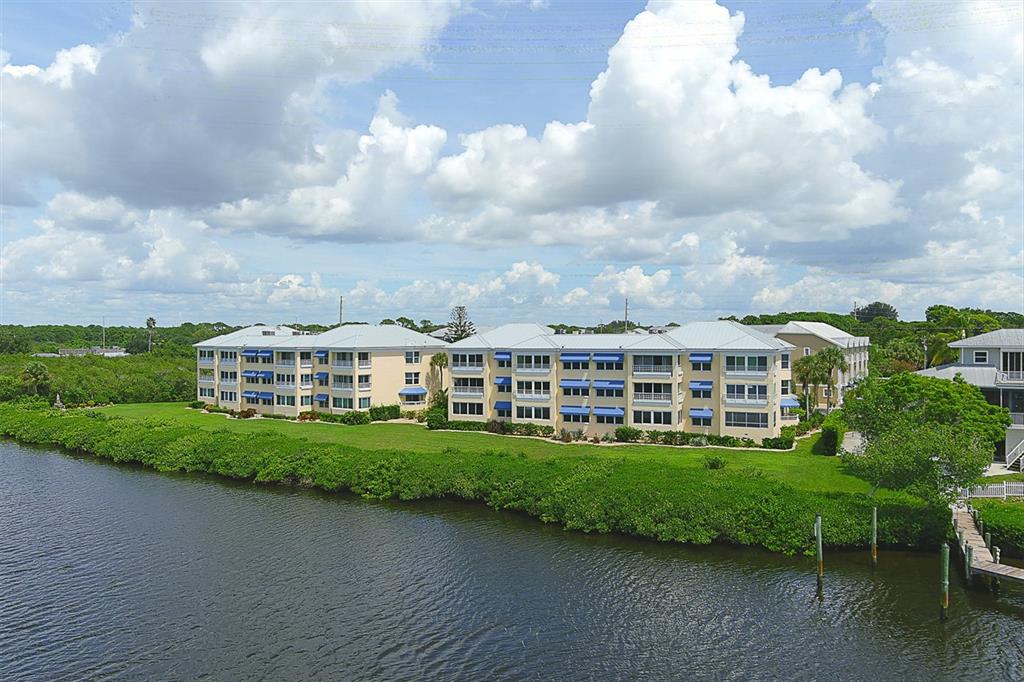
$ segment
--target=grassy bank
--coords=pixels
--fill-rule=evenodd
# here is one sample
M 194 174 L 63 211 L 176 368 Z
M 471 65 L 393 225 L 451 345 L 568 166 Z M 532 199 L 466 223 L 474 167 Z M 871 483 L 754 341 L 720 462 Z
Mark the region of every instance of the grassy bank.
M 120 462 L 137 462 L 162 470 L 208 472 L 239 479 L 317 487 L 328 491 L 349 490 L 369 498 L 409 500 L 448 497 L 481 501 L 494 508 L 514 510 L 575 530 L 624 533 L 657 540 L 700 543 L 723 541 L 789 553 L 809 550 L 814 513 L 823 513 L 825 543 L 835 547 L 859 547 L 868 543 L 872 504 L 879 505 L 881 543 L 894 546 L 937 546 L 944 538 L 948 514 L 907 495 L 884 493 L 872 500 L 861 492 L 816 489 L 786 481 L 787 475 L 807 483 L 809 479 L 795 471 L 816 461 L 836 461 L 806 453 L 724 451 L 729 461 L 725 469 L 708 470 L 699 463 L 707 452 L 646 446 L 623 447 L 573 446 L 468 433 L 432 433 L 414 425 L 378 424 L 359 427 L 283 423 L 269 420 L 233 421 L 176 408 L 172 418 L 160 419 L 110 415 L 97 411 L 58 411 L 0 404 L 0 432 L 26 442 L 56 445 Z M 795 458 L 782 467 L 773 458 Z M 848 477 L 833 469 L 840 480 Z
M 1024 500 L 1017 500 L 1007 501 L 991 499 L 972 499 L 971 504 L 979 510 L 985 525 L 985 530 L 991 532 L 993 545 L 998 546 L 1004 556 L 1024 558 Z

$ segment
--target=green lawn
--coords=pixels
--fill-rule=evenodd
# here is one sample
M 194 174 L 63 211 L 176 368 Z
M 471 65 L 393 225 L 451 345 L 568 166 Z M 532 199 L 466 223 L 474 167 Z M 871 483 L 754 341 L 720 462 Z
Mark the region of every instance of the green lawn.
M 729 468 L 753 467 L 799 488 L 821 491 L 866 492 L 870 489 L 865 482 L 844 473 L 840 458 L 813 454 L 812 450 L 818 436 L 799 441 L 795 452 L 750 451 L 715 448 L 684 448 L 644 445 L 601 446 L 590 444 L 562 444 L 538 439 L 504 436 L 475 432 L 431 432 L 421 425 L 398 423 L 377 423 L 361 426 L 315 423 L 303 423 L 270 419 L 237 420 L 186 408 L 183 403 L 147 403 L 118 405 L 101 409 L 105 414 L 149 418 L 189 425 L 206 430 L 226 430 L 238 432 L 270 431 L 304 438 L 310 441 L 343 444 L 368 450 L 399 449 L 414 452 L 439 452 L 449 448 L 465 451 L 505 450 L 537 458 L 578 456 L 584 454 L 606 457 L 660 460 L 669 466 L 702 467 L 704 456 L 712 452 L 727 458 Z

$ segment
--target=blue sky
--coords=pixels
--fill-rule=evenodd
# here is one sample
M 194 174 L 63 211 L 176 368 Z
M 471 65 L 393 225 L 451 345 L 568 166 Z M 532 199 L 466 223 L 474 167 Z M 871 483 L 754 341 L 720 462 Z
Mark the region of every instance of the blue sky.
M 464 304 L 481 324 L 512 320 L 595 322 L 618 317 L 627 295 L 637 317 L 654 323 L 799 309 L 847 311 L 857 302 L 886 299 L 911 319 L 932 303 L 1024 310 L 1024 233 L 1022 229 L 1021 7 L 1014 2 L 710 2 L 460 2 L 456 0 L 356 1 L 348 3 L 4 3 L 2 16 L 4 108 L 2 291 L 0 321 L 7 323 L 167 320 L 332 320 L 341 294 L 352 317 L 371 321 L 399 315 L 443 320 L 452 304 Z

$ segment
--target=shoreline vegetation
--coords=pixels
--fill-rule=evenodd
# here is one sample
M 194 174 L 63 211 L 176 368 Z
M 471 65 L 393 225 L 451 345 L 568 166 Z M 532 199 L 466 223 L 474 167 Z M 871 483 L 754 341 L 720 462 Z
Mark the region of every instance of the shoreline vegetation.
M 493 437 L 483 436 L 492 446 L 484 448 L 453 436 L 479 436 L 483 434 L 436 434 L 415 426 L 379 424 L 313 431 L 302 437 L 274 428 L 252 428 L 247 421 L 234 421 L 235 429 L 222 428 L 228 420 L 214 420 L 178 405 L 165 406 L 159 417 L 117 416 L 117 410 L 55 410 L 39 403 L 19 402 L 0 405 L 0 433 L 26 443 L 51 445 L 117 462 L 136 462 L 159 470 L 212 473 L 239 480 L 353 492 L 367 498 L 409 501 L 432 498 L 453 498 L 481 502 L 493 508 L 523 512 L 542 521 L 585 532 L 617 532 L 653 540 L 702 544 L 720 542 L 759 547 L 788 555 L 813 549 L 812 525 L 815 513 L 824 515 L 824 544 L 837 549 L 868 546 L 872 505 L 879 508 L 879 542 L 885 546 L 933 549 L 946 539 L 949 523 L 948 510 L 904 493 L 883 490 L 869 498 L 862 482 L 838 471 L 836 458 L 811 455 L 811 441 L 802 442 L 798 452 L 733 452 L 712 448 L 669 451 L 665 448 L 561 448 L 553 443 L 495 442 Z M 365 447 L 381 437 L 394 443 L 388 447 Z M 122 406 L 143 415 L 143 406 Z M 816 470 L 821 480 L 805 476 Z

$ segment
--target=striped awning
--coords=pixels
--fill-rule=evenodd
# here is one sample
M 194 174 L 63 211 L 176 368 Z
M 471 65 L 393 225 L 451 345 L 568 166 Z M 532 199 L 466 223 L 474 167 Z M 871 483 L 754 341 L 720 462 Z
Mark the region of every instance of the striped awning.
M 259 372 L 255 370 L 243 370 L 241 374 L 243 378 L 258 378 Z
M 689 358 L 690 362 L 694 362 L 707 363 L 712 361 L 712 353 L 690 353 Z
M 257 372 L 259 378 L 264 379 L 274 379 L 274 372 L 267 370 Z
M 317 402 L 326 403 L 329 399 L 329 398 L 328 394 L 319 393 L 321 394 L 315 394 L 314 398 Z
M 589 362 L 590 358 L 590 353 L 562 353 L 560 356 L 560 361 L 565 362 Z
M 589 381 L 584 379 L 561 379 L 558 385 L 562 388 L 589 388 Z
M 713 410 L 710 408 L 689 408 L 689 416 L 695 418 L 711 418 L 713 415 Z
M 274 396 L 275 395 L 271 392 L 259 392 L 258 398 L 265 400 L 273 400 Z
M 246 349 L 242 350 L 241 354 L 243 357 L 250 358 L 256 357 L 259 351 L 255 349 Z
M 612 362 L 623 362 L 624 354 L 620 353 L 595 353 L 593 357 L 595 362 L 603 362 L 607 363 Z
M 427 389 L 423 387 L 417 386 L 406 386 L 399 391 L 399 396 L 422 396 L 427 394 Z
M 506 377 L 498 376 L 500 377 L 495 377 L 494 382 L 495 385 L 504 386 L 511 386 L 512 382 L 512 377 Z
M 273 350 L 262 349 L 257 352 L 258 357 L 263 358 L 273 358 Z
M 580 415 L 584 416 L 589 415 L 590 408 L 585 406 L 562 406 L 559 411 L 564 415 Z
M 512 405 L 511 401 L 496 401 L 494 404 L 494 408 L 497 410 L 512 410 Z
M 241 393 L 243 398 L 251 399 L 258 398 L 259 394 L 257 391 L 246 390 Z
M 318 372 L 314 374 L 314 378 L 318 380 L 324 380 L 328 379 L 330 373 L 326 372 Z
M 512 357 L 511 352 L 505 351 L 495 351 L 494 356 L 495 360 L 502 361 L 511 361 Z
M 318 359 L 325 359 L 328 357 L 329 351 L 325 350 L 316 350 L 314 354 Z
M 596 389 L 624 389 L 624 381 L 620 380 L 595 380 L 592 386 Z
M 624 409 L 620 407 L 616 407 L 594 406 L 593 411 L 596 416 L 611 417 L 623 417 L 625 413 Z
M 689 388 L 692 390 L 712 390 L 713 386 L 713 381 L 689 381 Z
M 800 408 L 800 403 L 796 398 L 789 396 L 785 396 L 780 401 L 780 407 L 787 408 Z

